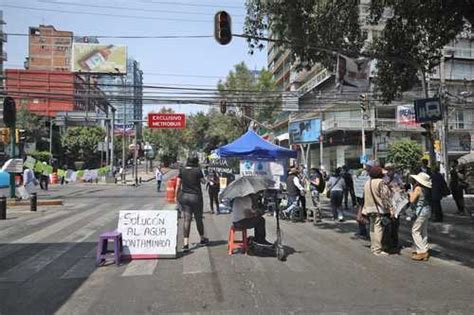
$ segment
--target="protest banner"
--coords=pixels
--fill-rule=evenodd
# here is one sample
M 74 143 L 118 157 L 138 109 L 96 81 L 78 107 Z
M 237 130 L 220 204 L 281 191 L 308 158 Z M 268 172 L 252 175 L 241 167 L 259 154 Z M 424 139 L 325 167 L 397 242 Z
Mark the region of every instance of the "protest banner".
M 393 194 L 392 199 L 392 205 L 395 210 L 395 217 L 399 217 L 400 213 L 408 206 L 409 202 L 408 195 L 397 191 Z
M 177 211 L 173 210 L 122 210 L 119 214 L 118 231 L 122 233 L 123 243 L 123 254 L 134 259 L 172 258 L 176 258 L 176 253 L 178 224 Z
M 24 167 L 28 168 L 33 170 L 35 167 L 36 159 L 32 158 L 34 157 L 28 156 L 25 161 L 24 163 Z
M 354 189 L 355 195 L 357 198 L 363 198 L 365 183 L 370 179 L 369 176 L 364 176 L 360 175 L 362 176 L 353 176 L 354 185 Z

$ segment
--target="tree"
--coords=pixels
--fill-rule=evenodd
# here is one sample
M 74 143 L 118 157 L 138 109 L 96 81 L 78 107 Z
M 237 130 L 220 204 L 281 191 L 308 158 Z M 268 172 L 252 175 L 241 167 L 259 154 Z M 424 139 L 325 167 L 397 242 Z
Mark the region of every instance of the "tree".
M 16 126 L 20 129 L 24 129 L 26 137 L 26 142 L 32 142 L 37 144 L 43 142 L 42 138 L 46 138 L 49 134 L 49 129 L 45 126 L 44 119 L 40 116 L 36 115 L 28 110 L 25 106 L 22 106 L 17 112 Z
M 369 56 L 377 59 L 376 83 L 384 102 L 389 102 L 411 87 L 418 79 L 417 74 L 423 76 L 439 63 L 441 55 L 441 48 L 456 38 L 465 26 L 463 16 L 471 1 L 467 0 L 401 1 L 397 0 L 371 1 L 367 23 L 385 23 L 385 27 L 380 37 L 369 47 L 364 47 L 364 38 L 359 17 L 358 1 L 336 0 L 332 1 L 318 0 L 288 0 L 276 1 L 246 0 L 247 14 L 245 25 L 245 33 L 250 36 L 249 43 L 251 50 L 262 47 L 259 38 L 266 36 L 268 29 L 273 34 L 273 38 L 279 39 L 283 47 L 290 50 L 293 61 L 297 61 L 298 67 L 309 67 L 321 62 L 327 69 L 333 69 L 336 61 L 336 53 L 341 53 L 350 57 Z
M 250 117 L 261 123 L 271 123 L 274 119 L 274 113 L 280 106 L 281 101 L 279 93 L 275 93 L 277 88 L 271 73 L 266 70 L 261 70 L 257 76 L 242 62 L 234 66 L 234 70 L 231 70 L 225 80 L 218 83 L 218 88 L 221 99 L 227 103 L 227 107 L 231 109 L 235 112 L 239 112 L 245 115 L 240 118 L 234 115 L 235 122 L 232 125 L 237 125 L 240 129 L 241 134 L 247 131 L 250 121 L 246 116 Z
M 83 126 L 79 127 L 74 127 L 68 128 L 66 132 L 61 139 L 61 143 L 66 152 L 66 157 L 69 162 L 80 161 L 85 161 L 85 167 L 98 167 L 100 160 L 99 153 L 97 150 L 97 146 L 99 142 L 104 141 L 105 135 L 105 131 L 100 127 L 86 127 Z
M 417 142 L 405 140 L 393 143 L 389 148 L 388 156 L 387 157 L 387 161 L 395 164 L 404 171 L 409 171 L 412 173 L 417 173 L 421 165 L 421 160 L 423 155 L 423 151 L 421 146 Z

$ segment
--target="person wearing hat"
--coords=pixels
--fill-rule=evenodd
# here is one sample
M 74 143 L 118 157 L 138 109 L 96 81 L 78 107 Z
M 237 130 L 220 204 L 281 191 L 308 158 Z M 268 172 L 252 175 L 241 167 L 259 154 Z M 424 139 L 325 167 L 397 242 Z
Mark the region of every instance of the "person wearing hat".
M 283 211 L 285 215 L 290 216 L 292 211 L 297 205 L 299 198 L 304 195 L 305 191 L 300 181 L 297 168 L 294 167 L 289 170 L 289 174 L 286 180 L 287 192 L 287 201 L 288 206 L 286 210 Z
M 410 202 L 415 210 L 416 219 L 413 224 L 412 229 L 412 236 L 415 246 L 416 252 L 413 252 L 412 259 L 417 261 L 428 260 L 429 256 L 428 249 L 428 224 L 431 213 L 431 192 L 432 184 L 430 176 L 427 173 L 421 172 L 418 175 L 409 175 L 415 182 L 413 192 L 409 192 Z
M 386 256 L 389 254 L 384 249 L 382 243 L 384 232 L 391 223 L 390 217 L 393 216 L 394 211 L 391 202 L 391 194 L 389 189 L 383 178 L 383 170 L 378 166 L 374 166 L 370 168 L 369 174 L 370 178 L 366 183 L 364 187 L 364 203 L 362 211 L 362 214 L 369 217 L 370 227 L 370 232 L 371 250 L 374 255 L 379 256 Z

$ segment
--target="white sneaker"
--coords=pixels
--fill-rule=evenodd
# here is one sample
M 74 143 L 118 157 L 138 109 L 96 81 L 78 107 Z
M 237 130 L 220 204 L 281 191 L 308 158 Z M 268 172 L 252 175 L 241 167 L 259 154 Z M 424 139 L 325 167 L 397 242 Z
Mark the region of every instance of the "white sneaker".
M 386 252 L 382 251 L 378 252 L 374 252 L 372 253 L 376 256 L 388 256 L 390 255 Z

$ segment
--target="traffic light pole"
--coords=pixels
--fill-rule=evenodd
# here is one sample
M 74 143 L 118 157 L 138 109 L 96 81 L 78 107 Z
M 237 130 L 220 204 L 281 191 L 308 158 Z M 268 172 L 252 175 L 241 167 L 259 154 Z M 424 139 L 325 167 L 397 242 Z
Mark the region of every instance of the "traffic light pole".
M 15 147 L 16 141 L 16 132 L 15 134 L 16 126 L 14 125 L 10 127 L 10 158 L 13 159 L 16 157 Z M 15 198 L 16 196 L 16 190 L 15 175 L 14 173 L 10 173 L 10 198 Z

